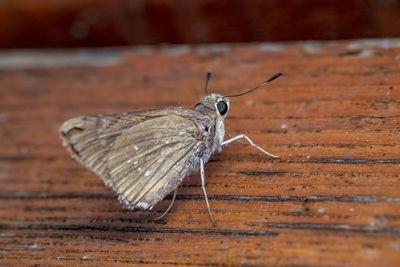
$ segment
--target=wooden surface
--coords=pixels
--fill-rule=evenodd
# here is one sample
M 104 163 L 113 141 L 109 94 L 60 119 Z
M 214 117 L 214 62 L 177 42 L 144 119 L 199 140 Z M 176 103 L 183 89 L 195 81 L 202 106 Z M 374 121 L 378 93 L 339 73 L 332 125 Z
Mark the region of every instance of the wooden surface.
M 170 43 L 168 44 L 190 43 L 253 42 L 291 40 L 335 40 L 339 39 L 400 37 L 400 0 L 288 0 L 284 1 L 278 0 L 189 0 L 119 0 L 115 1 L 103 0 L 72 0 L 64 1 L 42 0 L 2 0 L 0 4 L 0 48 L 20 48 L 111 46 Z
M 400 102 L 400 42 L 396 40 L 370 40 L 352 42 L 264 44 L 245 45 L 137 47 L 117 50 L 53 51 L 4 52 L 0 54 L 0 229 L 0 263 L 5 264 L 73 265 L 84 264 L 97 265 L 162 264 L 214 265 L 337 266 L 400 266 Z M 231 108 L 225 125 L 231 135 L 244 133 L 269 152 L 280 155 L 280 159 L 269 158 L 247 145 L 233 143 L 206 164 L 206 186 L 217 227 L 213 228 L 208 217 L 198 174 L 186 178 L 179 191 L 176 203 L 169 214 L 161 221 L 151 222 L 169 205 L 170 197 L 150 212 L 124 210 L 111 190 L 96 176 L 73 160 L 62 146 L 58 134 L 58 128 L 64 120 L 82 114 L 110 113 L 182 105 L 191 108 L 202 95 L 206 70 L 214 73 L 209 86 L 212 92 L 235 94 L 256 85 L 276 72 L 283 72 L 288 75 L 247 96 L 231 99 Z

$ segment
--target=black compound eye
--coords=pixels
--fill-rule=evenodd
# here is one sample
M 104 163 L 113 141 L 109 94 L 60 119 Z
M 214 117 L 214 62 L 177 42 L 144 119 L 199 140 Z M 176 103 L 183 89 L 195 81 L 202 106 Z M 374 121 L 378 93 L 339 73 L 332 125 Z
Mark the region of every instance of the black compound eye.
M 226 102 L 221 100 L 221 102 L 220 100 L 217 104 L 217 108 L 221 116 L 223 116 L 227 113 L 228 109 L 228 106 Z

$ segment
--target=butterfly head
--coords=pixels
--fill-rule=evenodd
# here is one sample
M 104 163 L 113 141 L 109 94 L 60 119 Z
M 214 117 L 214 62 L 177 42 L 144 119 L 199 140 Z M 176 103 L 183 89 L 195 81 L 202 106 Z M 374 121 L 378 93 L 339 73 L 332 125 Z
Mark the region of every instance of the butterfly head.
M 195 105 L 194 109 L 199 111 L 203 113 L 213 112 L 218 116 L 216 117 L 220 117 L 224 118 L 227 114 L 229 110 L 230 104 L 229 98 L 225 96 L 222 96 L 218 94 L 210 94 L 200 99 L 200 101 Z
M 213 112 L 218 116 L 216 117 L 224 119 L 228 112 L 229 108 L 229 97 L 237 97 L 245 95 L 270 82 L 283 75 L 282 73 L 278 73 L 273 76 L 261 84 L 243 93 L 224 96 L 217 94 L 208 94 L 208 89 L 207 91 L 209 81 L 211 76 L 210 72 L 207 72 L 206 80 L 205 89 L 206 96 L 200 99 L 200 101 L 195 105 L 194 109 L 199 111 L 205 114 L 209 114 L 211 110 Z

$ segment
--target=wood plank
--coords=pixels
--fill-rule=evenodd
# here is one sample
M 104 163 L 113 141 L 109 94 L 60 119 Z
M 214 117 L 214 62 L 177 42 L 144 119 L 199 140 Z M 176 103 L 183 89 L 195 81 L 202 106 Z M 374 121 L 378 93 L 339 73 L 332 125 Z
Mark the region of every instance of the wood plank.
M 395 46 L 386 47 L 383 39 L 372 50 L 359 41 L 325 43 L 290 43 L 275 45 L 279 50 L 267 50 L 268 44 L 178 47 L 172 46 L 139 48 L 114 49 L 119 58 L 114 65 L 93 64 L 64 66 L 57 53 L 76 55 L 77 51 L 54 52 L 53 65 L 44 66 L 34 50 L 30 52 L 34 60 L 25 68 L 11 64 L 0 71 L 0 262 L 12 265 L 41 264 L 46 265 L 83 264 L 124 266 L 130 264 L 246 265 L 363 266 L 398 266 L 400 262 L 400 131 L 399 48 Z M 100 179 L 70 158 L 59 139 L 58 128 L 65 119 L 82 114 L 110 113 L 182 105 L 191 108 L 203 94 L 205 71 L 213 71 L 210 87 L 212 92 L 235 93 L 256 85 L 276 72 L 285 72 L 286 76 L 251 94 L 231 100 L 231 109 L 226 121 L 226 128 L 231 135 L 244 133 L 268 151 L 280 155 L 279 159 L 268 158 L 247 145 L 236 143 L 226 147 L 206 165 L 206 184 L 217 227 L 210 225 L 197 173 L 186 178 L 180 187 L 176 203 L 168 215 L 157 223 L 151 220 L 163 212 L 171 200 L 170 195 L 152 211 L 129 211 L 122 208 L 115 195 Z M 310 52 L 309 47 L 317 44 L 318 50 Z M 358 53 L 352 49 L 357 43 L 360 47 Z M 366 56 L 365 51 L 375 51 Z

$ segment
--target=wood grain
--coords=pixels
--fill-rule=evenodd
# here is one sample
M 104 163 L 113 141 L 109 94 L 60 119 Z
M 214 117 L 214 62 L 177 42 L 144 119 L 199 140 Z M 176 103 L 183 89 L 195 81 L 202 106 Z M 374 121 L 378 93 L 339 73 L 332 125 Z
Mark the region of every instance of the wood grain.
M 103 65 L 98 59 L 102 54 L 90 49 L 87 62 L 73 60 L 81 51 L 53 51 L 51 60 L 45 60 L 32 50 L 26 65 L 9 61 L 0 71 L 0 263 L 12 265 L 128 265 L 133 264 L 324 266 L 398 266 L 400 262 L 400 75 L 400 44 L 386 40 L 364 41 L 231 45 L 137 47 L 113 50 L 115 57 L 113 64 Z M 269 152 L 280 155 L 280 159 L 269 158 L 247 145 L 233 143 L 206 164 L 206 186 L 217 227 L 213 228 L 209 221 L 198 174 L 186 178 L 179 191 L 176 203 L 169 214 L 160 222 L 150 220 L 161 214 L 170 202 L 170 196 L 152 211 L 130 211 L 123 209 L 111 189 L 107 188 L 100 179 L 73 160 L 61 145 L 57 130 L 63 121 L 76 115 L 119 112 L 182 105 L 191 108 L 202 95 L 206 70 L 214 73 L 209 86 L 213 92 L 234 94 L 255 86 L 276 72 L 283 72 L 288 75 L 249 95 L 231 100 L 231 109 L 226 122 L 226 130 L 232 135 L 244 133 Z M 65 62 L 63 55 L 69 55 L 71 61 Z
M 267 1 L 259 0 L 220 0 L 216 1 L 208 0 L 120 0 L 116 1 L 100 0 L 76 0 L 60 1 L 38 0 L 14 0 L 10 1 L 0 1 L 0 49 L 25 48 L 96 47 L 153 44 L 182 44 L 223 43 L 308 40 L 334 40 L 360 38 L 383 38 L 400 36 L 400 5 L 398 0 L 381 0 L 377 3 L 373 0 L 327 0 L 323 1 L 307 0 L 271 0 Z

